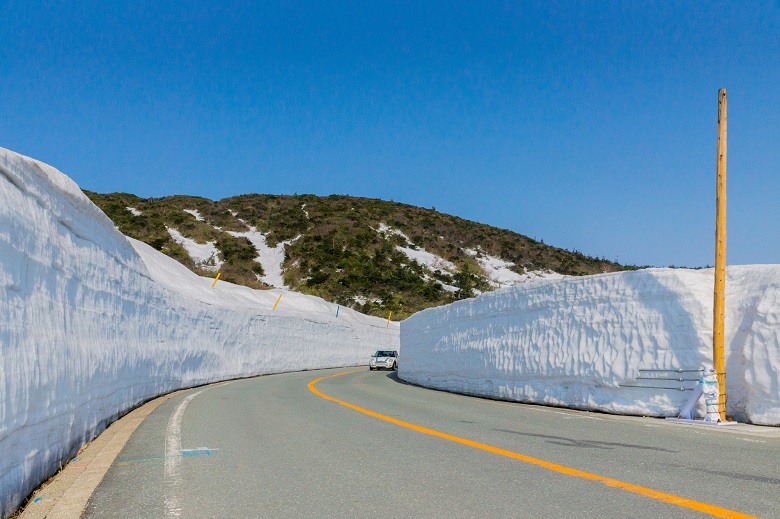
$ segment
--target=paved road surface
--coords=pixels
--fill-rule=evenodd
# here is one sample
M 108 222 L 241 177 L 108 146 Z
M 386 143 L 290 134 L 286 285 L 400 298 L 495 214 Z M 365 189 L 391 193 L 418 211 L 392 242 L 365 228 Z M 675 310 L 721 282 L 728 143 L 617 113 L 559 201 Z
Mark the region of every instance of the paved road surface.
M 484 400 L 423 389 L 402 383 L 394 373 L 362 371 L 318 381 L 316 389 L 329 396 L 394 419 L 481 444 L 482 449 L 395 424 L 318 396 L 306 386 L 316 378 L 347 371 L 342 369 L 267 376 L 193 389 L 164 403 L 137 429 L 94 494 L 84 518 L 339 517 L 500 518 L 513 517 L 568 518 L 619 517 L 706 517 L 707 504 L 759 517 L 780 517 L 780 436 L 773 427 L 762 432 L 722 430 L 674 424 L 660 420 L 614 416 Z M 694 509 L 670 503 L 652 490 L 695 501 Z M 631 491 L 588 478 L 595 474 L 642 488 Z M 505 456 L 501 450 L 528 456 L 526 461 Z M 555 471 L 538 465 L 537 459 L 553 463 Z

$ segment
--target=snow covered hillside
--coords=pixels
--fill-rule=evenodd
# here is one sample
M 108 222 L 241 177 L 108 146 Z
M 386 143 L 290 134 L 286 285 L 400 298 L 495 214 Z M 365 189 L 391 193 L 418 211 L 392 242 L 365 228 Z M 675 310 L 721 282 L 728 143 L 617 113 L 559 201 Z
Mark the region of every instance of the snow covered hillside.
M 499 288 L 545 279 L 628 270 L 636 268 L 554 247 L 517 233 L 469 221 L 430 209 L 387 201 L 338 195 L 329 196 L 248 194 L 216 200 L 184 195 L 144 199 L 128 193 L 99 194 L 86 191 L 86 195 L 104 211 L 122 233 L 146 243 L 183 264 L 197 274 L 209 276 L 219 270 L 223 279 L 252 288 L 285 288 L 317 296 L 367 314 L 401 320 L 422 309 L 446 304 Z
M 699 376 L 695 370 L 711 363 L 713 270 L 650 269 L 641 271 L 544 281 L 502 289 L 479 297 L 420 312 L 401 323 L 402 360 L 398 376 L 407 381 L 429 387 L 496 398 L 626 414 L 675 416 L 690 394 L 688 390 Z M 776 265 L 734 266 L 728 268 L 726 324 L 727 413 L 740 421 L 780 426 L 780 266 Z
M 212 279 L 198 277 L 176 261 L 142 243 L 125 238 L 69 178 L 49 166 L 0 148 L 0 517 L 7 517 L 33 489 L 114 419 L 145 400 L 176 389 L 224 379 L 267 373 L 364 363 L 375 349 L 398 349 L 398 325 L 342 308 L 336 318 L 336 305 L 317 298 L 286 291 L 258 291 L 221 282 L 211 289 Z M 276 311 L 270 310 L 281 292 L 282 298 Z

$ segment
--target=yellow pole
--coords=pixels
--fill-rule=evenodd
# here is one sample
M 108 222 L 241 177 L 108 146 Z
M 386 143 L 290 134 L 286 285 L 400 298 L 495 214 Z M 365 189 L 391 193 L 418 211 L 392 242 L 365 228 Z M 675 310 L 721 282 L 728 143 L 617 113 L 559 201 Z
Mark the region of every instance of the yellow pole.
M 390 319 L 392 315 L 392 311 L 390 311 L 388 316 L 388 320 L 386 326 L 386 328 L 389 327 L 390 321 Z
M 283 294 L 281 293 L 280 293 L 274 305 L 273 306 L 272 310 L 274 310 L 275 311 L 278 304 Z
M 212 283 L 211 287 L 214 288 L 221 274 L 221 272 L 218 272 L 216 278 L 215 278 L 213 283 Z
M 726 168 L 727 146 L 727 100 L 726 89 L 720 89 L 718 93 L 718 133 L 717 156 L 717 185 L 716 208 L 716 246 L 715 269 L 713 337 L 713 361 L 718 380 L 720 395 L 718 406 L 721 421 L 726 421 L 726 383 L 724 341 L 725 315 L 726 252 Z

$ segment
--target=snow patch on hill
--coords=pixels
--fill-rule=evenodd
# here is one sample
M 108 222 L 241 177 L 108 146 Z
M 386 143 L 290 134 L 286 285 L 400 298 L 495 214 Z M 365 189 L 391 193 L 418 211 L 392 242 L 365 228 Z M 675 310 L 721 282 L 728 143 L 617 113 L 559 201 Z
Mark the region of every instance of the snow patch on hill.
M 487 276 L 489 282 L 493 287 L 498 288 L 529 282 L 537 281 L 543 279 L 561 279 L 566 276 L 550 271 L 527 271 L 523 274 L 519 274 L 511 269 L 515 264 L 477 250 L 465 248 L 462 250 L 470 256 L 475 257 L 478 263 Z
M 199 212 L 198 210 L 187 209 L 183 209 L 183 211 L 195 217 L 197 221 L 199 221 L 204 222 L 205 220 Z
M 205 270 L 215 272 L 219 271 L 224 263 L 219 257 L 220 250 L 216 247 L 216 242 L 212 241 L 204 244 L 198 244 L 195 240 L 185 237 L 175 229 L 166 226 L 167 231 L 174 240 L 183 246 L 196 265 Z
M 411 260 L 416 262 L 434 272 L 437 270 L 447 272 L 456 272 L 457 268 L 453 263 L 427 251 L 419 247 L 415 249 L 407 247 L 396 246 L 396 250 L 403 253 Z
M 407 244 L 411 244 L 412 242 L 406 234 L 399 230 L 393 228 L 385 224 L 380 222 L 376 231 L 382 234 L 386 237 L 389 235 L 395 235 L 399 236 L 404 239 Z
M 271 286 L 279 288 L 285 287 L 283 276 L 284 271 L 283 265 L 286 258 L 285 247 L 292 244 L 300 238 L 300 236 L 293 239 L 281 242 L 274 247 L 267 246 L 267 239 L 265 235 L 257 230 L 255 226 L 249 226 L 249 231 L 241 232 L 227 231 L 234 237 L 246 237 L 258 251 L 258 255 L 254 260 L 262 265 L 264 275 L 257 275 L 258 280 Z M 247 224 L 242 219 L 241 222 Z
M 361 364 L 377 349 L 398 349 L 398 323 L 366 316 L 343 307 L 336 318 L 336 305 L 317 298 L 286 291 L 276 311 L 270 309 L 281 291 L 258 291 L 221 282 L 211 289 L 212 279 L 198 277 L 172 259 L 142 243 L 125 238 L 69 177 L 44 164 L 0 148 L 0 517 L 7 517 L 33 490 L 113 420 L 148 399 L 176 389 L 231 378 L 277 372 Z
M 411 260 L 427 268 L 432 271 L 438 270 L 446 272 L 456 272 L 457 268 L 453 263 L 427 251 L 424 249 L 412 243 L 406 234 L 383 223 L 380 223 L 376 231 L 380 233 L 387 238 L 388 235 L 396 235 L 404 239 L 408 247 L 396 246 L 396 250 L 404 254 Z
M 526 271 L 522 274 L 510 270 L 515 264 L 475 249 L 463 248 L 463 252 L 476 259 L 491 286 L 498 288 L 545 279 L 561 279 L 566 276 L 550 271 Z M 381 222 L 376 230 L 387 238 L 388 235 L 397 235 L 404 239 L 407 246 L 396 245 L 396 250 L 402 253 L 409 259 L 426 268 L 432 273 L 438 271 L 439 275 L 450 276 L 458 272 L 458 268 L 455 264 L 412 243 L 406 234 Z M 441 284 L 443 289 L 455 293 L 461 289 L 437 280 Z M 433 279 L 429 276 L 423 276 L 425 282 Z M 476 291 L 479 295 L 482 292 Z

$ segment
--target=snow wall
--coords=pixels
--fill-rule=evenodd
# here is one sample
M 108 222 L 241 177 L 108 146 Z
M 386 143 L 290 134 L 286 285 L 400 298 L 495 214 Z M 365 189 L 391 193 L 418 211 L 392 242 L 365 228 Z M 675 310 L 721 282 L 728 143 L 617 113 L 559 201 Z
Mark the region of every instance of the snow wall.
M 678 388 L 694 386 L 695 381 L 676 382 L 677 377 L 697 380 L 699 373 L 670 371 L 698 369 L 712 363 L 713 270 L 651 269 L 639 271 L 535 282 L 508 288 L 442 307 L 424 310 L 402 322 L 399 377 L 414 384 L 442 390 L 508 400 L 635 415 L 675 416 L 691 393 Z M 780 266 L 774 265 L 728 267 L 727 280 L 726 331 L 727 413 L 738 420 L 767 425 L 780 425 Z
M 225 379 L 269 373 L 363 364 L 375 349 L 399 349 L 398 323 L 385 327 L 386 321 L 341 308 L 337 319 L 335 304 L 285 290 L 276 312 L 271 309 L 280 291 L 259 291 L 220 282 L 212 289 L 212 280 L 194 275 L 182 265 L 142 243 L 126 238 L 68 177 L 49 166 L 0 148 L 0 518 L 8 517 L 34 489 L 112 421 L 144 401 L 173 390 Z

